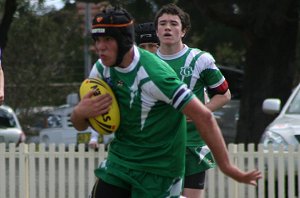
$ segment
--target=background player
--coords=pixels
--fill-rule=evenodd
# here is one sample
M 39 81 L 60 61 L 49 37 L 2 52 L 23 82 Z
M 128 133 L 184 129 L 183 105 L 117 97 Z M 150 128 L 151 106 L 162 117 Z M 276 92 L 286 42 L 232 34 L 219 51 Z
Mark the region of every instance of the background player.
M 213 111 L 221 107 L 225 104 L 230 101 L 231 96 L 227 82 L 222 74 L 215 64 L 214 58 L 208 53 L 195 48 L 191 48 L 183 43 L 183 39 L 189 31 L 191 25 L 189 15 L 174 4 L 167 4 L 158 11 L 155 18 L 155 23 L 156 31 L 160 41 L 160 46 L 156 54 L 163 60 L 167 62 L 175 71 L 181 80 L 184 81 L 197 97 L 204 103 L 206 107 Z M 200 198 L 204 192 L 205 174 L 205 170 L 206 170 L 215 166 L 214 160 L 210 150 L 203 139 L 200 136 L 194 123 L 188 120 L 186 154 L 186 159 L 184 185 L 183 195 L 192 198 Z M 210 96 L 209 101 L 205 97 L 206 96 L 205 88 Z
M 137 45 L 141 48 L 145 49 L 155 54 L 159 46 L 159 40 L 156 34 L 156 32 L 155 27 L 153 22 L 148 22 L 146 23 L 141 23 L 136 25 L 135 28 L 135 41 Z

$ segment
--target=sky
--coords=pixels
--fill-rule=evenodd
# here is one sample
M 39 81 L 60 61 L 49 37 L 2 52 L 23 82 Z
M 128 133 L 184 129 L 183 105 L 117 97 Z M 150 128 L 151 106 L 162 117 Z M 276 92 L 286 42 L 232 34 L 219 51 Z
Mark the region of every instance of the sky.
M 59 10 L 59 9 L 63 8 L 64 4 L 63 0 L 45 0 L 45 6 L 48 7 L 54 7 Z M 33 4 L 33 5 L 38 3 L 38 0 L 30 0 L 31 4 Z
M 51 6 L 49 7 L 53 6 L 57 9 L 61 9 L 64 5 L 64 2 L 61 0 L 46 0 L 45 2 L 45 6 L 48 6 L 46 7 Z

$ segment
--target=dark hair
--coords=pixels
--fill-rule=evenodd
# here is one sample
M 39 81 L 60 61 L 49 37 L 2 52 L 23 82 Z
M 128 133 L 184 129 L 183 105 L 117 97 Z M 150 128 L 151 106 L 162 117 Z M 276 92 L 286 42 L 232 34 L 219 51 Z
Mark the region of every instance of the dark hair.
M 182 26 L 182 30 L 185 30 L 187 34 L 191 27 L 190 18 L 189 14 L 185 12 L 180 8 L 176 5 L 172 3 L 171 3 L 163 6 L 156 14 L 154 22 L 155 26 L 156 30 L 157 29 L 158 23 L 158 18 L 162 16 L 164 14 L 177 15 L 180 19 Z
M 136 25 L 135 28 L 135 40 L 137 45 L 141 44 L 142 43 L 159 43 L 159 40 L 156 34 L 156 32 L 155 27 L 153 22 L 149 22 L 145 23 L 141 23 Z
M 104 10 L 95 16 L 92 23 L 92 36 L 95 41 L 99 36 L 108 36 L 112 37 L 117 40 L 118 48 L 118 52 L 117 59 L 115 64 L 118 65 L 122 62 L 124 55 L 130 50 L 134 43 L 134 31 L 133 18 L 125 9 L 121 8 L 108 7 Z

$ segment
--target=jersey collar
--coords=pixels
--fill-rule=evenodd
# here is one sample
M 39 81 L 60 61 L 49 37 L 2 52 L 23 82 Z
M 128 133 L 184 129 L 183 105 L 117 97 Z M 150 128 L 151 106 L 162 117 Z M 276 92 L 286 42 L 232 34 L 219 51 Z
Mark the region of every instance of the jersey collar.
M 180 57 L 185 54 L 188 50 L 188 46 L 184 44 L 184 48 L 180 51 L 174 54 L 167 55 L 161 54 L 161 52 L 159 50 L 159 48 L 156 53 L 161 59 L 166 60 L 172 60 Z
M 119 67 L 115 67 L 115 68 L 118 72 L 125 73 L 129 73 L 130 71 L 134 70 L 134 69 L 137 65 L 138 62 L 140 58 L 140 54 L 138 50 L 137 46 L 134 45 L 133 47 L 134 49 L 134 56 L 132 61 L 128 67 L 124 68 Z

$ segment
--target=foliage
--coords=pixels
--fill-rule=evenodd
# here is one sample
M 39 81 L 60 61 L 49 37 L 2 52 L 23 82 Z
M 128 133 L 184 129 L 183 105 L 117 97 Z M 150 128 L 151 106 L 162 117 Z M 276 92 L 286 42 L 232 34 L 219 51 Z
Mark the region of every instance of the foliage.
M 245 64 L 244 69 L 245 73 L 245 77 L 243 85 L 243 93 L 239 117 L 237 143 L 258 143 L 262 133 L 267 125 L 274 117 L 269 117 L 262 112 L 261 105 L 265 98 L 280 98 L 284 104 L 292 90 L 293 85 L 297 68 L 295 59 L 296 55 L 297 36 L 299 27 L 299 0 L 283 0 L 275 1 L 263 0 L 258 2 L 254 1 L 245 1 L 213 0 L 209 1 L 201 0 L 193 0 L 197 9 L 215 21 L 222 24 L 237 29 L 244 38 L 245 52 Z
M 8 42 L 7 47 L 3 55 L 3 65 L 5 65 L 6 95 L 6 103 L 10 105 L 14 108 L 23 108 L 32 106 L 51 105 L 59 105 L 65 103 L 66 95 L 72 91 L 77 91 L 78 84 L 73 85 L 73 82 L 80 82 L 83 78 L 83 58 L 82 51 L 83 41 L 81 31 L 78 24 L 80 23 L 78 18 L 74 13 L 75 8 L 74 6 L 57 13 L 51 12 L 46 15 L 40 16 L 28 11 L 20 12 L 12 24 L 9 34 L 10 38 Z
M 245 49 L 241 50 L 236 49 L 231 42 L 228 43 L 222 43 L 216 46 L 215 59 L 219 61 L 218 62 L 219 64 L 227 66 L 236 68 L 244 70 L 243 69 L 243 65 L 240 64 L 243 63 L 244 65 L 245 59 Z
M 238 31 L 225 25 L 211 20 L 196 9 L 195 8 L 194 4 L 186 4 L 185 1 L 179 1 L 178 6 L 185 10 L 190 15 L 192 27 L 185 41 L 188 45 L 199 48 L 206 51 L 210 52 L 215 58 L 217 63 L 225 66 L 237 68 L 242 69 L 245 62 L 245 45 L 243 39 Z

